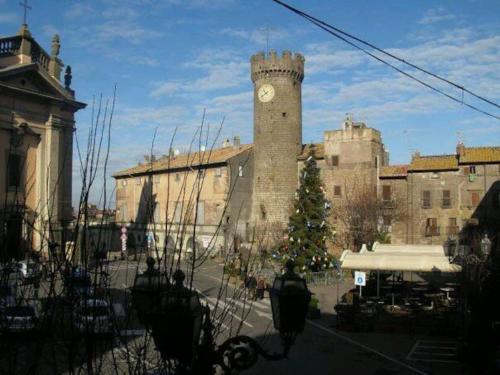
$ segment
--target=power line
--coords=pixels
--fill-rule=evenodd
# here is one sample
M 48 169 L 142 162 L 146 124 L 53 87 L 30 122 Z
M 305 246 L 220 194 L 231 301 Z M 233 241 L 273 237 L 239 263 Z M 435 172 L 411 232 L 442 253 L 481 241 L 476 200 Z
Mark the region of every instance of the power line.
M 388 66 L 409 78 L 434 91 L 458 103 L 466 106 L 471 109 L 486 115 L 500 120 L 499 116 L 495 115 L 463 101 L 463 91 L 487 103 L 500 108 L 500 105 L 485 98 L 469 90 L 464 87 L 426 70 L 418 66 L 385 51 L 377 47 L 372 44 L 345 32 L 318 19 L 279 0 L 271 0 L 284 7 L 309 21 L 330 34 L 352 46 L 380 62 Z M 431 76 L 455 87 L 462 91 L 462 100 L 458 99 L 410 74 L 390 63 L 375 55 L 364 48 L 349 40 L 342 36 L 342 35 L 355 40 L 407 65 L 413 68 Z

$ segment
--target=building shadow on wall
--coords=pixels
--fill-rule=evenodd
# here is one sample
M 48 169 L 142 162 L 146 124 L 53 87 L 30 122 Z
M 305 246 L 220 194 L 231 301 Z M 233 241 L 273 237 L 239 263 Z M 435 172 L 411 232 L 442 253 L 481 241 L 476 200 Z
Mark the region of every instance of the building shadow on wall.
M 148 175 L 146 176 L 140 177 L 142 186 L 135 218 L 128 229 L 133 229 L 129 232 L 129 249 L 135 254 L 139 254 L 146 253 L 153 242 L 154 238 L 150 238 L 153 234 L 149 227 L 150 225 L 154 224 L 154 215 L 156 203 L 156 194 L 153 194 L 153 175 Z M 130 239 L 131 235 L 134 239 Z
M 471 220 L 463 227 L 460 233 L 460 242 L 464 245 L 469 246 L 472 251 L 479 251 L 480 247 L 481 239 L 487 234 L 492 243 L 492 249 L 498 249 L 500 246 L 500 181 L 495 181 L 486 192 L 471 216 Z

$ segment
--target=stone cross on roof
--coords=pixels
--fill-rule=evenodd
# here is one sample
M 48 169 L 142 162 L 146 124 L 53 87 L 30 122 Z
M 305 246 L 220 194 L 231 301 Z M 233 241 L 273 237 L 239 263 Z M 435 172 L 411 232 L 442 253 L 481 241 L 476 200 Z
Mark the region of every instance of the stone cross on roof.
M 28 8 L 30 10 L 32 9 L 31 6 L 28 5 L 28 0 L 24 0 L 24 2 L 20 2 L 19 5 L 24 8 L 24 11 L 23 24 L 27 24 L 27 12 Z

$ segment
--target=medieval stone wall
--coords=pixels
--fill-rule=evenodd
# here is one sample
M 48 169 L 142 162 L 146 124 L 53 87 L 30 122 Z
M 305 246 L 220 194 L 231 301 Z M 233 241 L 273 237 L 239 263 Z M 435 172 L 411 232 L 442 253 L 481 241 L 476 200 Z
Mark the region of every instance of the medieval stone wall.
M 252 214 L 254 222 L 257 226 L 273 223 L 284 226 L 288 221 L 295 191 L 297 187 L 297 158 L 302 146 L 302 122 L 301 85 L 304 75 L 304 58 L 299 54 L 293 55 L 286 50 L 280 58 L 275 52 L 271 51 L 270 55 L 258 54 L 253 56 L 251 60 L 251 75 L 254 86 L 254 162 L 253 203 Z M 259 89 L 266 84 L 274 87 L 274 97 L 269 101 L 260 101 L 259 96 Z

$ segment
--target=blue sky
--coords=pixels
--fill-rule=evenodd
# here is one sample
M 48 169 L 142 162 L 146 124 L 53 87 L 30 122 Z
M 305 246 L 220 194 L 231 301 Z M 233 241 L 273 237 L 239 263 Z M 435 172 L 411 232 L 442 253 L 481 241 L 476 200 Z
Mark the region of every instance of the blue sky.
M 61 58 L 73 67 L 73 86 L 79 100 L 91 103 L 93 95 L 110 96 L 115 82 L 118 86 L 117 104 L 113 127 L 111 153 L 108 170 L 114 171 L 134 165 L 148 152 L 156 129 L 155 152 L 158 156 L 167 152 L 174 129 L 178 128 L 175 145 L 180 148 L 187 147 L 206 107 L 207 122 L 216 127 L 225 116 L 222 137 L 241 136 L 243 143 L 252 142 L 252 85 L 249 73 L 249 59 L 252 54 L 265 49 L 267 33 L 270 47 L 279 51 L 286 49 L 301 52 L 306 58 L 306 70 L 303 85 L 303 142 L 320 142 L 324 131 L 338 128 L 347 113 L 382 131 L 383 139 L 391 154 L 391 163 L 407 163 L 415 149 L 424 154 L 452 153 L 459 138 L 469 146 L 500 145 L 500 121 L 480 114 L 435 94 L 355 50 L 269 0 L 94 0 L 90 1 L 54 0 L 30 0 L 33 10 L 29 12 L 28 23 L 33 36 L 49 51 L 52 34 L 59 33 L 61 38 Z M 405 59 L 446 77 L 498 103 L 500 99 L 500 2 L 496 0 L 405 1 L 397 0 L 371 1 L 352 0 L 348 1 L 288 0 L 291 4 Z M 15 34 L 22 20 L 22 11 L 17 0 L 0 0 L 0 35 Z M 77 135 L 83 144 L 90 119 L 90 109 L 77 115 Z M 464 100 L 499 115 L 500 111 L 465 95 Z M 461 98 L 461 91 L 445 88 L 449 94 Z M 75 192 L 78 188 L 79 173 L 75 162 Z M 99 198 L 98 188 L 92 197 L 95 202 Z M 429 81 L 437 86 L 444 88 L 440 83 Z

